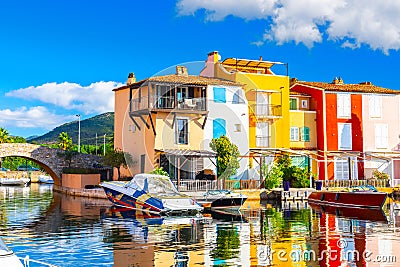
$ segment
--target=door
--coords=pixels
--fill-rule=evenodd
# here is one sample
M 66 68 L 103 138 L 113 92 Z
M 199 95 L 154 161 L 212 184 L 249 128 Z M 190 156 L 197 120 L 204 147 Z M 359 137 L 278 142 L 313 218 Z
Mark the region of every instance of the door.
M 267 122 L 259 122 L 257 123 L 256 124 L 256 146 L 259 147 L 269 147 L 269 126 Z

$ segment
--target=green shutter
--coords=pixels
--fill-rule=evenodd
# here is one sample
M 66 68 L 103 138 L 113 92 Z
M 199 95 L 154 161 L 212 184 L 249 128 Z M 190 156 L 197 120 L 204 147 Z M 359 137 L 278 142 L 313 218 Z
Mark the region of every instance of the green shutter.
M 309 127 L 302 127 L 301 130 L 301 137 L 302 141 L 306 142 L 310 142 L 310 131 Z
M 293 98 L 291 98 L 290 101 L 290 110 L 297 110 L 297 99 Z

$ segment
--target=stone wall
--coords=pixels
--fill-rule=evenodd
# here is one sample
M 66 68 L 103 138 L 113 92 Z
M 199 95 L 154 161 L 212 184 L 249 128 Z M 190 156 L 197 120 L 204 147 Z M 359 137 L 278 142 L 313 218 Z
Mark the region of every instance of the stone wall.
M 63 167 L 68 167 L 68 163 L 61 155 L 64 151 L 60 149 L 56 149 L 32 144 L 26 143 L 5 143 L 0 145 L 0 157 L 16 156 L 26 158 L 31 160 L 37 163 L 44 168 L 46 172 L 50 174 L 54 180 L 55 184 L 61 184 L 61 176 Z M 100 164 L 101 157 L 95 155 L 85 154 L 79 153 L 73 157 L 70 167 L 87 168 L 92 168 L 96 164 Z

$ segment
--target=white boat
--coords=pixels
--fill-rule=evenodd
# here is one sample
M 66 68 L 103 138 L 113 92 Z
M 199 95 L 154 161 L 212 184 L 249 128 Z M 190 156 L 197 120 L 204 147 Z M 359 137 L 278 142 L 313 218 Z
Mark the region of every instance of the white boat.
M 0 178 L 0 183 L 1 185 L 14 186 L 23 186 L 27 185 L 30 181 L 30 179 L 28 178 Z
M 221 190 L 210 190 L 206 192 L 203 196 L 203 197 L 197 199 L 197 201 L 205 207 L 212 208 L 240 208 L 247 198 L 247 196 L 243 195 L 240 193 L 236 193 L 229 190 L 223 189 Z
M 109 200 L 115 205 L 133 209 L 145 210 L 151 213 L 166 215 L 196 214 L 204 209 L 198 203 L 189 196 L 180 193 L 177 190 L 169 178 L 170 177 L 154 174 L 137 174 L 130 182 L 126 183 L 117 181 L 111 182 L 104 182 L 100 184 L 103 188 Z
M 8 248 L 4 243 L 0 237 L 0 266 L 15 267 L 24 267 L 24 266 L 17 256 L 13 253 L 13 251 Z
M 51 176 L 47 175 L 40 175 L 38 176 L 38 180 L 40 183 L 53 184 L 54 182 L 54 181 Z

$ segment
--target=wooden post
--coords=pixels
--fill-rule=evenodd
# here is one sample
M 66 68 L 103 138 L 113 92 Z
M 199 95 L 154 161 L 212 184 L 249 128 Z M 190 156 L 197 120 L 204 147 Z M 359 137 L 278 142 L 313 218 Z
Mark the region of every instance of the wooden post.
M 180 186 L 180 158 L 178 155 L 177 160 L 177 177 L 178 191 L 181 191 L 179 190 Z

